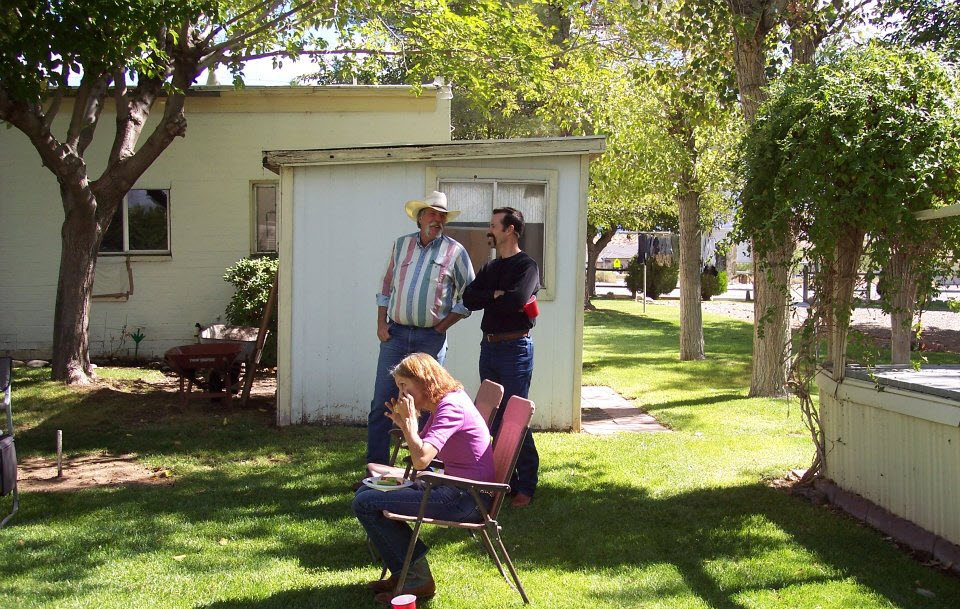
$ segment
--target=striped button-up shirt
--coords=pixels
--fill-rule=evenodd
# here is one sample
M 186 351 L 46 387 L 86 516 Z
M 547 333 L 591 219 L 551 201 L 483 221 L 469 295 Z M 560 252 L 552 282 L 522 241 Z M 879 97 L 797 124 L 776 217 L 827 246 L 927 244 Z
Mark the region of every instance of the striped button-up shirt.
M 475 275 L 468 253 L 460 243 L 445 235 L 441 235 L 425 246 L 420 244 L 419 232 L 397 238 L 393 245 L 376 299 L 377 305 L 387 307 L 388 318 L 399 324 L 426 328 L 435 326 L 451 312 L 467 317 L 471 313 L 462 303 L 462 294 L 465 287 L 474 280 Z

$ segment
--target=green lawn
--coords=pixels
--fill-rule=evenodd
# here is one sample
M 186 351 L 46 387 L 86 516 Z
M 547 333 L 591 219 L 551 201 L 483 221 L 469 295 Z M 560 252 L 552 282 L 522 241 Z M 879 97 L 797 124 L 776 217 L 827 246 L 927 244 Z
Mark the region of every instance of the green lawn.
M 539 433 L 542 481 L 535 503 L 529 510 L 504 512 L 505 537 L 534 606 L 699 608 L 794 607 L 960 607 L 960 580 L 915 562 L 878 534 L 848 518 L 767 487 L 764 481 L 807 463 L 811 450 L 793 402 L 744 398 L 749 372 L 750 327 L 742 322 L 706 316 L 707 362 L 678 363 L 676 307 L 648 306 L 645 318 L 636 303 L 600 300 L 600 310 L 586 315 L 584 384 L 611 384 L 676 431 L 671 434 L 599 436 Z M 55 429 L 63 429 L 67 452 L 136 452 L 147 465 L 172 469 L 176 482 L 171 486 L 110 488 L 67 494 L 25 494 L 11 527 L 0 530 L 0 607 L 236 608 L 373 607 L 370 595 L 357 584 L 376 575 L 349 507 L 350 485 L 362 467 L 363 428 L 271 427 L 272 413 L 260 406 L 230 410 L 197 402 L 180 409 L 175 398 L 107 369 L 114 386 L 73 393 L 41 380 L 44 371 L 17 371 L 14 397 L 21 457 L 51 454 Z M 429 530 L 427 536 L 439 589 L 431 608 L 518 607 L 522 604 L 470 539 L 459 533 Z

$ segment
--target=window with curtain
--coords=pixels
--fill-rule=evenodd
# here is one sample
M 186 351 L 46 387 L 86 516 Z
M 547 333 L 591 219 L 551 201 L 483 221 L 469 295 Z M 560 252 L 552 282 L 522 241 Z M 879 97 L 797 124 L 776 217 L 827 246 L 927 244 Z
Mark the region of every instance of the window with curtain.
M 496 255 L 486 238 L 492 210 L 501 207 L 511 207 L 519 210 L 524 215 L 525 227 L 519 246 L 538 263 L 541 275 L 540 280 L 544 288 L 545 226 L 547 198 L 547 183 L 539 181 L 484 179 L 463 180 L 443 178 L 439 182 L 439 190 L 447 194 L 448 206 L 452 209 L 458 209 L 462 212 L 454 221 L 449 223 L 445 232 L 465 246 L 476 270 Z
M 254 193 L 253 193 L 255 221 L 255 253 L 277 252 L 276 224 L 278 187 L 276 183 L 258 183 L 253 185 Z

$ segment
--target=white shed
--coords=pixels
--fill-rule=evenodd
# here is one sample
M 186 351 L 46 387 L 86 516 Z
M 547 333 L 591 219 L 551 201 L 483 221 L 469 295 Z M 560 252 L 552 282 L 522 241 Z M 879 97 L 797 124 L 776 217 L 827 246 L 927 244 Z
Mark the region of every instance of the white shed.
M 604 150 L 603 136 L 512 140 L 459 141 L 430 144 L 264 152 L 264 165 L 280 174 L 279 250 L 278 425 L 306 422 L 366 422 L 372 395 L 377 353 L 375 293 L 394 237 L 417 230 L 403 212 L 403 203 L 435 189 L 447 192 L 450 208 L 464 210 L 446 231 L 466 245 L 476 266 L 493 255 L 484 238 L 492 207 L 508 205 L 522 209 L 529 225 L 524 249 L 541 263 L 543 286 L 539 295 L 540 315 L 532 334 L 535 346 L 534 371 L 530 396 L 538 406 L 533 425 L 541 429 L 579 429 L 583 312 L 584 253 L 589 159 Z M 471 393 L 479 384 L 478 367 L 481 315 L 480 311 L 451 328 L 446 365 Z

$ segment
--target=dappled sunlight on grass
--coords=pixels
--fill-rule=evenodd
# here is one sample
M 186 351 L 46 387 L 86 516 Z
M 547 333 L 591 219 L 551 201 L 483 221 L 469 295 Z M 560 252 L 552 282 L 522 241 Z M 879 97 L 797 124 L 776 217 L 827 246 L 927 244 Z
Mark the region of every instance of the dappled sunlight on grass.
M 677 325 L 671 307 L 648 307 L 660 317 L 641 317 L 631 303 L 603 303 L 599 312 L 587 314 L 584 383 L 609 384 L 674 428 L 674 433 L 597 436 L 567 433 L 538 433 L 542 477 L 532 508 L 503 511 L 504 539 L 535 606 L 705 608 L 960 607 L 960 582 L 913 561 L 876 533 L 832 512 L 765 486 L 764 480 L 806 463 L 811 450 L 794 405 L 784 400 L 746 399 L 745 385 L 749 372 L 749 325 L 708 317 L 707 362 L 677 362 Z M 52 609 L 56 607 L 249 609 L 375 606 L 361 583 L 378 575 L 350 507 L 351 487 L 362 471 L 366 430 L 352 427 L 273 427 L 273 407 L 261 402 L 242 409 L 195 401 L 181 407 L 174 393 L 150 388 L 129 377 L 87 390 L 70 391 L 42 379 L 42 371 L 29 371 L 15 378 L 15 413 L 30 423 L 19 427 L 18 448 L 23 455 L 51 455 L 54 430 L 63 428 L 67 452 L 132 452 L 149 465 L 173 472 L 173 485 L 101 488 L 72 493 L 25 493 L 11 527 L 0 530 L 0 607 Z M 428 605 L 436 609 L 521 606 L 520 599 L 499 576 L 478 545 L 460 531 L 427 531 L 439 595 Z M 916 595 L 917 586 L 935 592 L 933 600 Z

